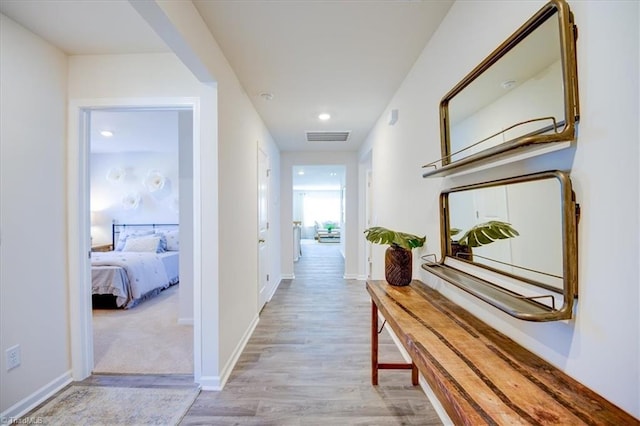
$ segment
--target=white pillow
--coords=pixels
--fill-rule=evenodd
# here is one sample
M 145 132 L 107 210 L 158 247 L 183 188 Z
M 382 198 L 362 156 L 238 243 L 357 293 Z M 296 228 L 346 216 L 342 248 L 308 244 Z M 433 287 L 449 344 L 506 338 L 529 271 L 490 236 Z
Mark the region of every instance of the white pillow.
M 142 236 L 153 235 L 153 230 L 143 231 L 138 231 L 126 230 L 128 231 L 123 231 L 118 234 L 118 240 L 116 244 L 115 251 L 122 251 L 128 238 L 132 237 L 134 238 Z
M 179 230 L 171 230 L 169 231 L 163 230 L 161 231 L 157 231 L 158 234 L 162 234 L 166 240 L 166 247 L 163 248 L 167 251 L 179 251 Z
M 160 248 L 161 236 L 144 236 L 142 237 L 129 237 L 126 241 L 122 252 L 151 252 L 156 253 Z

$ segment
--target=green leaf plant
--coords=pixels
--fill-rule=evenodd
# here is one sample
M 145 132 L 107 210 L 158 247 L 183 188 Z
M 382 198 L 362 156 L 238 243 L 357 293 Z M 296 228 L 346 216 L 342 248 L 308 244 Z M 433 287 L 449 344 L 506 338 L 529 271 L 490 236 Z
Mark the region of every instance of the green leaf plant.
M 478 247 L 489 244 L 498 240 L 512 238 L 519 235 L 518 231 L 516 230 L 508 223 L 500 221 L 489 221 L 484 223 L 476 225 L 463 234 L 456 242 L 461 245 L 472 247 Z M 452 228 L 450 231 L 450 237 L 458 234 L 462 231 L 457 228 Z
M 365 237 L 368 241 L 376 244 L 389 245 L 395 245 L 410 251 L 415 248 L 422 247 L 426 241 L 426 237 L 419 237 L 415 235 L 391 230 L 383 227 L 372 227 L 364 230 Z

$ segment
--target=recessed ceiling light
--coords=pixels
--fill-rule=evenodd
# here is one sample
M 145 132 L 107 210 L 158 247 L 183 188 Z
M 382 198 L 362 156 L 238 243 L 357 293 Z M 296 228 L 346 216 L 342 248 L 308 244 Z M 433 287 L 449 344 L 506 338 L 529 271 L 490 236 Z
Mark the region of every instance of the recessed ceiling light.
M 319 119 L 325 121 L 330 119 L 331 117 L 331 115 L 327 113 L 322 113 L 318 115 L 318 117 Z
M 301 171 L 298 171 L 298 175 L 304 175 L 305 174 L 303 170 L 299 170 Z
M 517 83 L 516 80 L 507 80 L 503 82 L 502 81 L 501 85 L 503 89 L 507 90 L 513 88 L 516 84 Z
M 99 133 L 104 137 L 111 137 L 113 136 L 113 132 L 108 130 L 103 130 Z
M 263 99 L 267 101 L 271 101 L 272 100 L 274 96 L 272 93 L 268 92 L 261 92 L 260 95 Z

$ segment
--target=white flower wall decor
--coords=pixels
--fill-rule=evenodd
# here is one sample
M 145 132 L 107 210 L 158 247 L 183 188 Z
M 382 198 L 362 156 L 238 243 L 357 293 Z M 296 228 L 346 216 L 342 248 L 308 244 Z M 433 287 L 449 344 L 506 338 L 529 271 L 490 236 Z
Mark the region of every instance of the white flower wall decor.
M 109 169 L 107 173 L 106 178 L 109 182 L 114 183 L 118 183 L 123 182 L 126 175 L 126 173 L 124 169 L 119 167 L 114 167 L 110 169 Z
M 164 188 L 166 180 L 165 176 L 157 170 L 149 170 L 143 182 L 143 183 L 149 192 L 155 192 L 160 190 Z
M 125 210 L 134 210 L 138 208 L 140 203 L 140 195 L 137 193 L 128 193 L 123 197 L 121 201 L 122 207 Z

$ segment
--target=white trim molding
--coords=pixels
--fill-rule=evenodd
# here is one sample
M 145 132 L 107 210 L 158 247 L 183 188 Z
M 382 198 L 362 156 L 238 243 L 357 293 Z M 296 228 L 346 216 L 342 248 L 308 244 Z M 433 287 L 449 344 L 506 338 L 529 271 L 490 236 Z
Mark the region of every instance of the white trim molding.
M 198 382 L 201 386 L 202 390 L 209 391 L 221 391 L 226 383 L 231 373 L 253 333 L 259 321 L 259 316 L 256 314 L 254 318 L 236 347 L 231 356 L 223 368 L 222 368 L 220 376 L 201 376 Z
M 185 325 L 192 326 L 194 325 L 194 321 L 193 317 L 189 317 L 191 318 L 179 318 L 177 322 L 180 325 Z
M 269 301 L 270 301 L 279 287 L 279 286 L 282 281 L 282 279 L 281 279 L 277 281 L 277 282 L 270 291 L 268 296 L 266 300 Z
M 68 237 L 69 297 L 72 378 L 77 381 L 82 380 L 90 375 L 93 368 L 93 338 L 90 276 L 90 260 L 89 181 L 88 169 L 89 165 L 89 115 L 92 110 L 107 108 L 116 108 L 126 110 L 133 110 L 139 108 L 158 108 L 189 109 L 193 111 L 193 209 L 194 254 L 193 263 L 194 318 L 190 320 L 194 327 L 194 378 L 197 383 L 201 371 L 203 359 L 201 337 L 202 313 L 197 302 L 201 299 L 202 285 L 201 269 L 202 263 L 200 242 L 201 226 L 200 174 L 201 122 L 201 97 L 159 97 L 155 98 L 114 98 L 70 99 L 68 109 L 67 162 L 68 195 L 67 232 Z M 209 308 L 216 311 L 217 306 Z
M 22 400 L 18 402 L 0 414 L 0 424 L 12 424 L 34 408 L 64 388 L 72 382 L 72 378 L 71 371 L 68 371 L 47 384 L 38 390 Z

